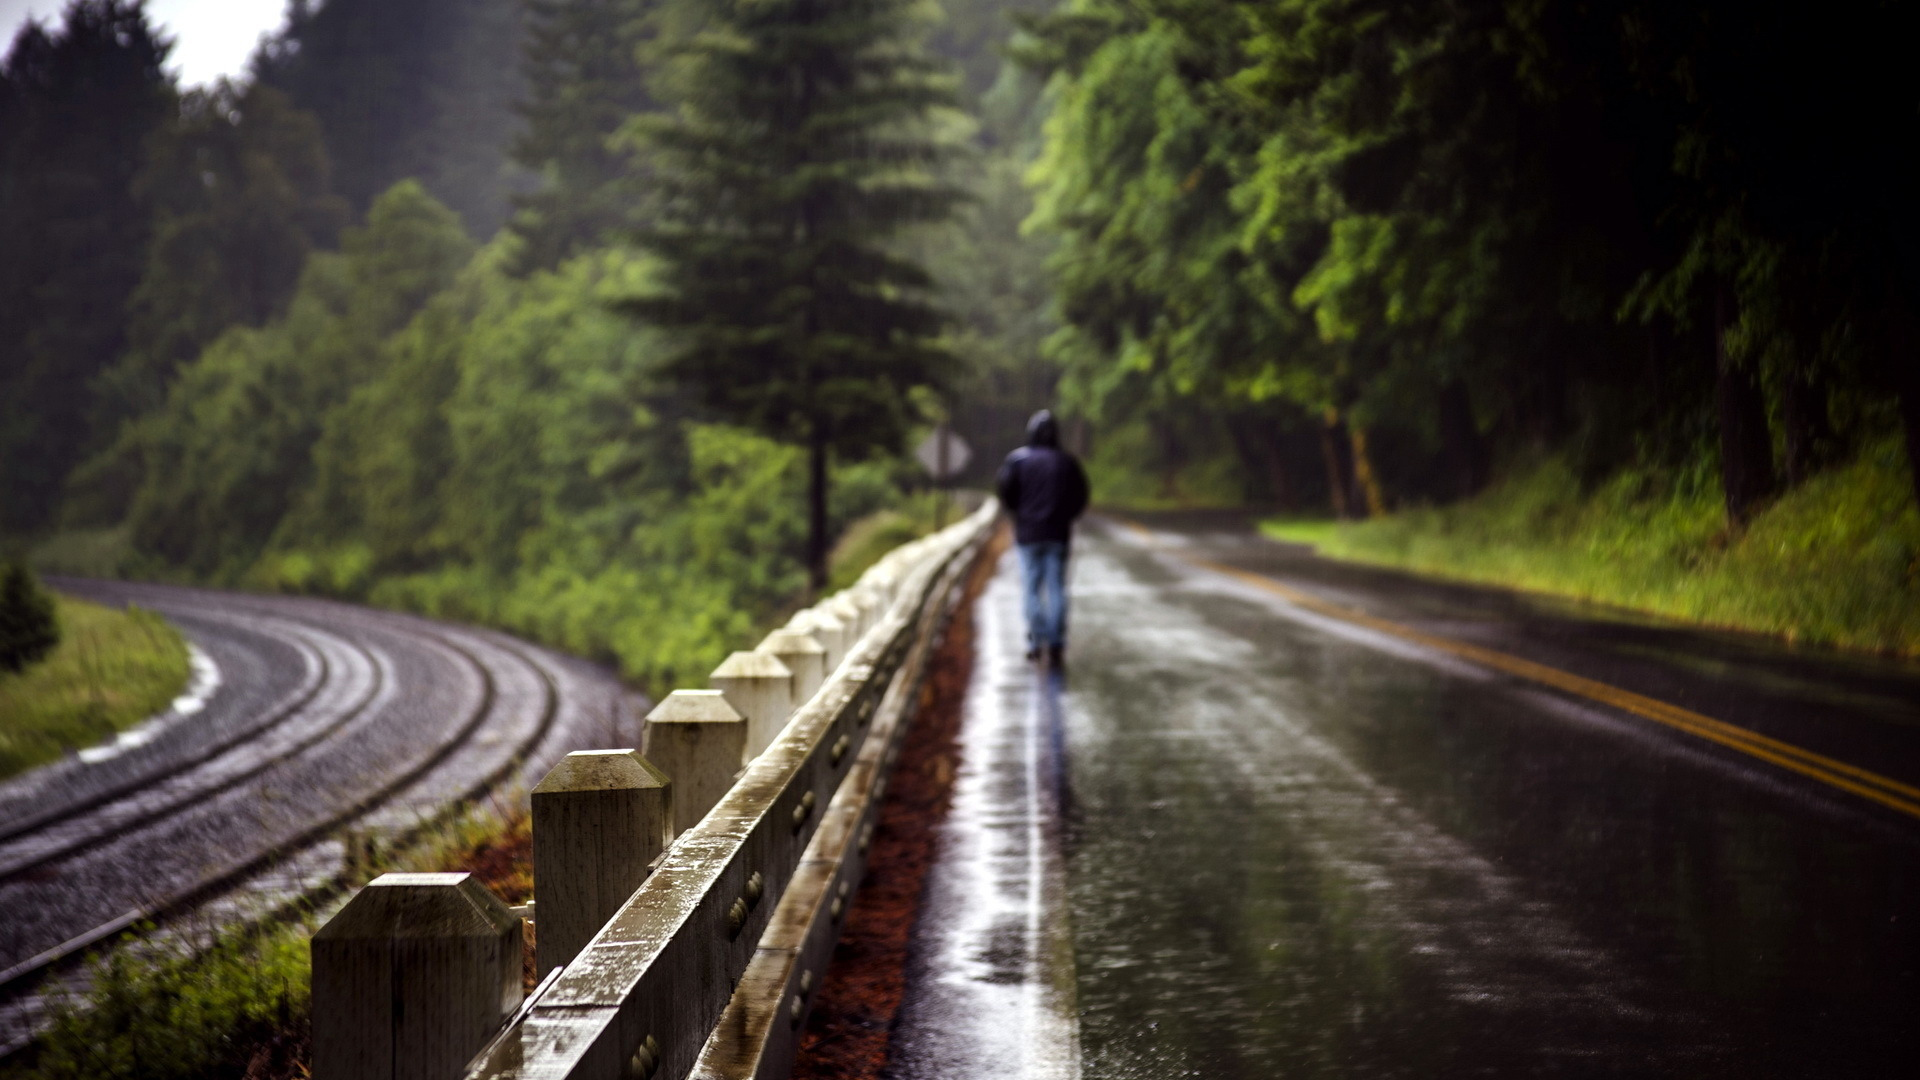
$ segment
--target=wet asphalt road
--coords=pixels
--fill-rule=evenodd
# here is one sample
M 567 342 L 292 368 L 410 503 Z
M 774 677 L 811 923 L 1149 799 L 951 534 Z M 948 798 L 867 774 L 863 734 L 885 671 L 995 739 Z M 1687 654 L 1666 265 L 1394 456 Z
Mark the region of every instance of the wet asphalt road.
M 1147 532 L 1096 522 L 1075 543 L 1070 671 L 1061 679 L 1018 664 L 1020 629 L 1011 555 L 981 602 L 981 656 L 962 740 L 967 756 L 923 917 L 895 1075 L 1284 1076 L 1877 1076 L 1909 1074 L 1920 1044 L 1920 818 L 1612 706 L 1304 608 L 1194 560 L 1250 570 L 1310 595 L 1414 630 L 1492 649 L 1737 724 L 1909 784 L 1920 784 L 1920 665 L 1827 654 L 1486 590 L 1443 586 L 1324 562 L 1224 521 L 1160 520 Z M 1048 1050 L 1049 1065 L 927 1069 L 942 1047 L 1056 1041 L 1064 1027 L 1077 1044 L 1077 1063 Z M 1054 825 L 1038 829 L 1011 805 L 1050 812 Z M 977 927 L 955 932 L 951 914 L 970 911 Z M 1062 884 L 1050 895 L 1047 858 L 1056 859 Z M 986 807 L 969 811 L 969 777 Z
M 218 921 L 267 910 L 326 880 L 341 864 L 340 827 L 399 833 L 454 800 L 531 783 L 569 750 L 633 742 L 638 703 L 608 671 L 495 633 L 326 601 L 125 583 L 57 581 L 61 590 L 109 604 L 138 603 L 172 620 L 218 673 L 218 686 L 199 707 L 164 717 L 138 746 L 104 747 L 0 783 L 0 975 L 0 1046 L 17 1040 L 39 1011 L 21 992 L 32 987 L 36 963 L 140 912 L 180 913 L 180 904 L 223 895 L 195 918 Z

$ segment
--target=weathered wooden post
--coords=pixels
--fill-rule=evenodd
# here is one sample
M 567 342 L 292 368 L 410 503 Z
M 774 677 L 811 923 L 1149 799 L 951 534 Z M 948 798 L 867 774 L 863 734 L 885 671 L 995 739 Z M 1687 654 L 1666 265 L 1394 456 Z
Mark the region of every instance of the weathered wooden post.
M 846 637 L 844 625 L 826 609 L 823 604 L 799 613 L 789 624 L 789 628 L 810 635 L 825 649 L 825 671 L 829 677 L 838 667 L 850 643 Z
M 698 823 L 730 788 L 745 756 L 748 737 L 748 722 L 729 704 L 721 690 L 675 690 L 647 716 L 645 752 L 649 761 L 672 780 L 675 836 Z
M 792 672 L 773 656 L 758 652 L 738 651 L 731 654 L 709 677 L 713 687 L 722 691 L 730 705 L 747 719 L 748 727 L 746 761 L 762 753 L 784 727 L 794 708 Z
M 645 880 L 650 864 L 673 839 L 673 793 L 668 776 L 630 749 L 571 752 L 552 769 L 531 794 L 536 901 L 536 960 L 540 977 L 571 961 Z
M 880 622 L 885 610 L 885 603 L 876 587 L 869 584 L 859 584 L 851 592 L 853 600 L 860 610 L 863 633 L 870 631 Z
M 866 629 L 863 620 L 863 611 L 847 591 L 842 591 L 830 600 L 826 606 L 828 611 L 841 621 L 845 629 L 844 645 L 842 655 L 850 652 L 862 637 Z
M 453 1080 L 522 999 L 523 931 L 521 921 L 477 879 L 466 873 L 388 873 L 367 885 L 311 939 L 313 1074 L 316 1080 Z
M 813 637 L 797 631 L 783 629 L 772 632 L 758 647 L 758 651 L 774 656 L 793 674 L 793 705 L 797 708 L 812 698 L 824 681 L 826 651 Z

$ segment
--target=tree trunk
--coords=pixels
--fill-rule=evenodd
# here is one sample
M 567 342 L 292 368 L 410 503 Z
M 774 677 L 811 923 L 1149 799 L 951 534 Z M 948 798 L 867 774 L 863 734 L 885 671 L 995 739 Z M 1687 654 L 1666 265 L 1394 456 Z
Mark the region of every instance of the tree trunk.
M 1282 446 L 1284 435 L 1276 430 L 1261 442 L 1263 454 L 1274 498 L 1278 507 L 1284 510 L 1296 509 L 1296 499 Z
M 1328 473 L 1330 500 L 1335 517 L 1344 520 L 1355 517 L 1353 502 L 1350 497 L 1353 490 L 1352 446 L 1343 415 L 1337 408 L 1327 407 L 1321 435 L 1322 447 Z
M 1443 453 L 1456 498 L 1465 499 L 1478 492 L 1487 481 L 1487 465 L 1485 443 L 1478 430 L 1465 384 L 1457 379 L 1444 384 L 1439 395 L 1439 423 Z
M 1800 362 L 1796 359 L 1785 374 L 1782 387 L 1781 418 L 1784 431 L 1784 469 L 1787 486 L 1797 486 L 1831 461 L 1833 456 L 1835 435 L 1827 413 L 1827 388 L 1805 364 Z
M 1767 424 L 1765 400 L 1752 365 L 1742 363 L 1727 354 L 1726 339 L 1731 303 L 1724 286 L 1717 290 L 1715 301 L 1717 370 L 1716 399 L 1724 499 L 1729 522 L 1736 527 L 1745 525 L 1759 502 L 1775 491 L 1775 479 L 1771 440 Z
M 1384 493 L 1371 460 L 1365 429 L 1355 425 L 1349 425 L 1352 447 L 1354 492 L 1349 498 L 1350 504 L 1365 505 L 1367 518 L 1384 516 L 1387 511 Z
M 1172 419 L 1168 414 L 1157 414 L 1153 423 L 1153 430 L 1161 447 L 1160 478 L 1160 497 L 1173 502 L 1178 496 L 1178 478 L 1182 455 L 1182 448 Z
M 816 438 L 811 445 L 809 455 L 809 519 L 806 557 L 810 589 L 815 596 L 824 593 L 828 580 L 829 537 L 828 532 L 828 450 L 824 440 Z

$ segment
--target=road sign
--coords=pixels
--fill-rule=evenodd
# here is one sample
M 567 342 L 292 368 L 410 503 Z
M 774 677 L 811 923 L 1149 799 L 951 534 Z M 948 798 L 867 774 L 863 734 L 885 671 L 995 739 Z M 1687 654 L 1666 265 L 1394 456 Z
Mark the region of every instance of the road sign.
M 962 472 L 970 460 L 972 451 L 965 440 L 943 424 L 938 426 L 920 443 L 915 452 L 915 456 L 934 480 L 939 481 L 949 480 Z

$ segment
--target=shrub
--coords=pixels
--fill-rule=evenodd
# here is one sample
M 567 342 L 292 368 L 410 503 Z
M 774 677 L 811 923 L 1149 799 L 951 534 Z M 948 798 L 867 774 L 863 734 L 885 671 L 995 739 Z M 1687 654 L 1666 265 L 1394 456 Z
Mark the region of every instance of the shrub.
M 60 633 L 52 599 L 23 565 L 10 563 L 0 567 L 0 671 L 18 672 L 45 657 L 59 643 Z

